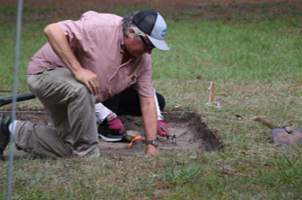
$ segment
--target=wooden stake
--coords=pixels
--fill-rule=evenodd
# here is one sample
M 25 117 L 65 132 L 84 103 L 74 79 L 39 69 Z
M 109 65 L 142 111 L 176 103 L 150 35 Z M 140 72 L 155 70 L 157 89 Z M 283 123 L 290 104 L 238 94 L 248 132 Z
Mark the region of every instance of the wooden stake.
M 210 89 L 209 94 L 209 104 L 212 105 L 214 101 L 214 97 L 215 93 L 214 91 L 215 87 L 215 82 L 210 82 L 210 84 L 209 91 Z

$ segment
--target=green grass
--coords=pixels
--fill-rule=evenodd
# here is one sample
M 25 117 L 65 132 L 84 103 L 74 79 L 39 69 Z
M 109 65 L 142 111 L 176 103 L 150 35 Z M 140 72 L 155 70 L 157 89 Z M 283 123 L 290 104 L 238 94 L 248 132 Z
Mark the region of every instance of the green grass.
M 152 54 L 153 62 L 153 80 L 156 90 L 166 96 L 167 110 L 196 110 L 213 130 L 217 130 L 225 146 L 224 151 L 201 154 L 166 154 L 162 152 L 157 156 L 134 156 L 108 157 L 102 156 L 97 159 L 47 159 L 41 160 L 19 159 L 14 162 L 12 196 L 17 199 L 226 199 L 299 199 L 301 195 L 302 181 L 302 170 L 301 147 L 280 148 L 273 144 L 270 130 L 259 123 L 249 120 L 253 116 L 260 114 L 266 115 L 269 120 L 280 125 L 289 125 L 301 129 L 302 119 L 302 95 L 301 24 L 302 17 L 298 11 L 302 4 L 288 5 L 273 5 L 279 9 L 286 8 L 276 13 L 268 12 L 273 6 L 269 4 L 257 4 L 250 8 L 259 9 L 256 16 L 253 12 L 236 13 L 228 12 L 229 7 L 219 6 L 209 7 L 220 11 L 215 15 L 205 15 L 207 8 L 181 9 L 162 8 L 167 17 L 168 31 L 165 39 L 172 50 L 165 52 L 154 50 Z M 19 81 L 19 93 L 28 92 L 25 80 L 25 69 L 30 58 L 46 41 L 42 31 L 47 22 L 36 22 L 24 21 L 22 32 Z M 0 36 L 0 80 L 2 96 L 12 94 L 4 90 L 11 90 L 12 84 L 15 26 L 13 22 L 2 22 Z M 221 109 L 205 105 L 208 99 L 208 87 L 210 81 L 216 82 L 215 100 L 221 104 Z M 1 163 L 0 180 L 0 199 L 5 198 L 7 172 L 8 162 Z M 131 8 L 124 8 L 113 12 L 126 14 Z M 19 107 L 35 107 L 37 103 L 31 104 L 18 104 Z M 237 114 L 243 116 L 245 120 L 237 120 L 233 117 Z M 140 9 L 137 5 L 134 10 Z
M 43 28 L 48 24 L 44 22 L 37 22 L 33 23 L 24 23 L 22 27 L 22 34 L 20 50 L 19 73 L 19 89 L 21 93 L 28 92 L 26 82 L 26 78 L 25 73 L 29 60 L 33 55 L 43 44 L 47 42 L 46 37 L 45 39 L 43 32 Z M 13 82 L 14 66 L 15 44 L 16 28 L 13 23 L 9 23 L 1 26 L 1 36 L 2 38 L 0 42 L 1 44 L 0 54 L 1 54 L 0 58 L 1 62 L 0 77 L 1 90 L 12 90 L 11 88 Z
M 288 24 L 286 21 L 266 21 L 254 23 L 242 24 L 233 23 L 229 24 L 222 21 L 194 21 L 189 24 L 185 21 L 176 22 L 170 21 L 169 26 L 170 30 L 167 35 L 168 41 L 171 48 L 171 52 L 163 53 L 158 51 L 154 52 L 154 58 L 158 57 L 162 59 L 154 59 L 155 68 L 154 73 L 154 79 L 163 78 L 192 79 L 199 75 L 209 80 L 216 80 L 239 83 L 255 81 L 274 82 L 279 79 L 296 78 L 301 77 L 301 71 L 298 70 L 302 62 L 299 56 L 301 49 L 301 42 L 297 39 L 301 28 L 292 28 L 286 31 Z

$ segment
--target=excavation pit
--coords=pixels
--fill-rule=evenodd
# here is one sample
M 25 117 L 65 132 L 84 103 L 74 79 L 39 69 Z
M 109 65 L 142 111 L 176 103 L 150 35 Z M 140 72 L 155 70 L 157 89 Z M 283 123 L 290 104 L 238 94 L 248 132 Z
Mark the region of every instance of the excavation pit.
M 194 153 L 201 154 L 207 151 L 222 150 L 222 142 L 215 132 L 210 129 L 199 114 L 195 112 L 175 111 L 170 112 L 163 112 L 164 120 L 169 128 L 169 135 L 176 135 L 176 144 L 173 144 L 171 139 L 159 136 L 157 137 L 159 145 L 159 152 L 168 153 Z M 128 148 L 129 142 L 122 141 L 116 142 L 107 142 L 99 139 L 99 146 L 101 155 L 112 155 L 116 156 L 121 155 L 145 154 L 145 143 L 141 140 L 134 142 L 132 146 Z M 48 115 L 43 111 L 16 111 L 16 119 L 21 120 L 27 120 L 42 125 L 47 125 L 52 126 L 52 123 Z M 120 116 L 120 118 L 123 123 L 126 130 L 132 130 L 142 132 L 144 131 L 141 117 L 125 116 Z M 14 157 L 25 157 L 30 155 L 22 151 L 15 150 Z M 3 154 L 8 158 L 8 150 Z M 10 114 L 10 112 L 6 112 L 6 114 Z

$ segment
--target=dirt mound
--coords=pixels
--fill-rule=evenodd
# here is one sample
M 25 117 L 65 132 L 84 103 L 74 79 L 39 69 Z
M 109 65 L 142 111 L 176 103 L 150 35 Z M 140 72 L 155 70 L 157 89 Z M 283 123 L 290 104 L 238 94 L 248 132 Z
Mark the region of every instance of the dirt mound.
M 172 153 L 176 152 L 187 153 L 203 153 L 206 151 L 210 151 L 222 149 L 222 143 L 217 134 L 213 132 L 197 113 L 193 112 L 175 111 L 170 112 L 163 112 L 164 119 L 169 127 L 170 135 L 176 135 L 176 144 L 173 144 L 171 139 L 166 139 L 168 138 L 158 136 L 159 147 L 159 151 L 163 153 Z M 131 148 L 128 148 L 129 142 L 107 142 L 100 139 L 99 144 L 101 155 L 123 155 L 144 154 L 145 150 L 145 145 L 143 140 L 138 141 L 133 144 Z M 37 124 L 52 126 L 52 123 L 48 115 L 43 111 L 18 111 L 16 114 L 16 119 L 21 120 L 28 120 Z M 143 132 L 142 117 L 124 116 L 120 116 L 126 130 L 131 130 Z M 19 151 L 15 151 L 15 157 L 28 156 L 25 152 Z M 8 151 L 3 155 L 8 156 Z M 7 114 L 11 114 L 8 111 Z

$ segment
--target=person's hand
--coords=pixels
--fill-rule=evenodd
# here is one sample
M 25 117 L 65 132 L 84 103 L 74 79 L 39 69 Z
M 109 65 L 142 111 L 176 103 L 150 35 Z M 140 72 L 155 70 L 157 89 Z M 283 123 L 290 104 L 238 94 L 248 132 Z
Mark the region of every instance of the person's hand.
M 157 147 L 156 147 L 151 144 L 147 145 L 146 146 L 146 154 L 157 154 L 158 152 Z
M 109 114 L 106 119 L 107 121 L 108 127 L 109 129 L 120 133 L 121 135 L 123 132 L 124 127 L 121 121 L 117 116 L 116 114 L 112 112 L 112 113 Z
M 163 137 L 167 135 L 168 133 L 168 127 L 163 120 L 158 120 L 158 135 L 163 136 Z
M 76 80 L 77 80 L 85 85 L 90 92 L 91 93 L 95 95 L 99 92 L 99 81 L 97 75 L 91 71 L 83 68 L 81 70 L 74 74 Z

